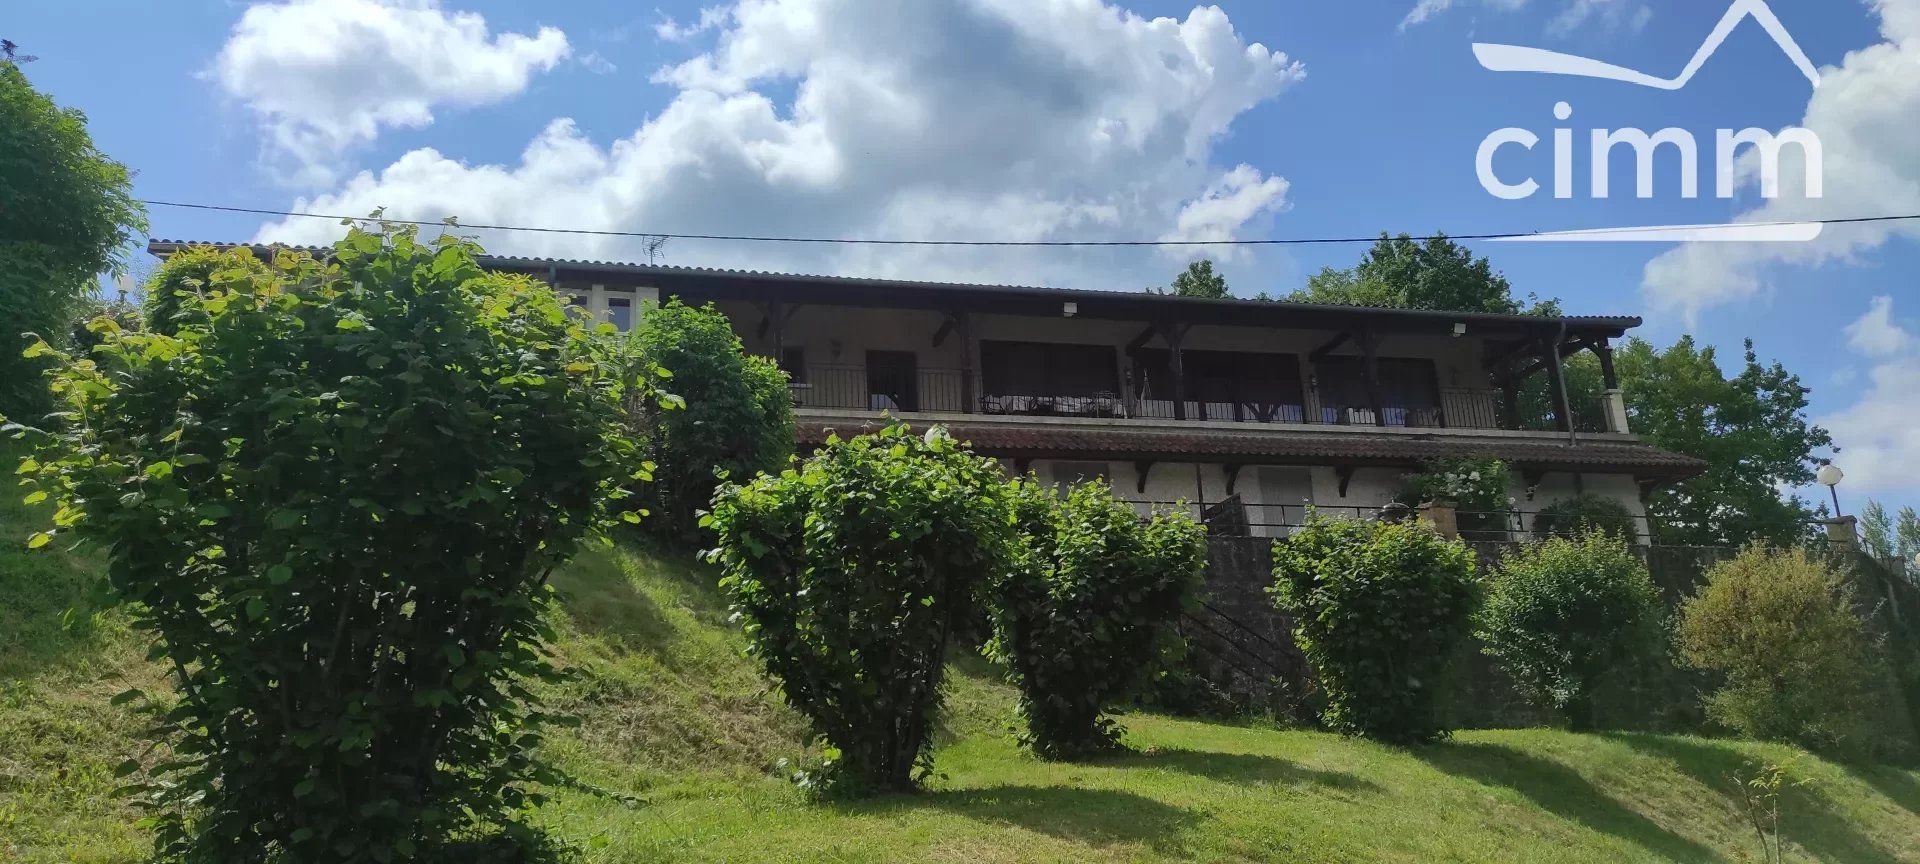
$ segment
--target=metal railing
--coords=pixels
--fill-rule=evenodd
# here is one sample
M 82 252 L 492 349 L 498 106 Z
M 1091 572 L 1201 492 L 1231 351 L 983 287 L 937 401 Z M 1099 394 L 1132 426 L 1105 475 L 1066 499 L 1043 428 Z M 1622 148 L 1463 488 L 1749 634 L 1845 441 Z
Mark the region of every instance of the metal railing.
M 1414 405 L 1384 404 L 1377 415 L 1372 405 L 1343 404 L 1310 398 L 1305 403 L 1281 402 L 1187 400 L 1179 411 L 1174 400 L 1138 397 L 1108 391 L 1085 394 L 1014 394 L 981 392 L 969 407 L 965 372 L 951 368 L 884 369 L 852 364 L 812 364 L 790 385 L 796 406 L 902 412 L 964 412 L 995 416 L 1115 418 L 1225 422 L 1257 424 L 1488 430 L 1558 431 L 1559 425 L 1549 410 L 1543 417 L 1515 406 L 1510 411 L 1497 390 L 1446 387 L 1439 392 L 1438 404 Z M 1583 433 L 1614 432 L 1605 397 L 1572 400 L 1573 429 Z
M 1281 537 L 1307 524 L 1313 516 L 1363 520 L 1411 518 L 1417 515 L 1416 509 L 1400 505 L 1369 506 L 1272 503 L 1252 503 L 1235 496 L 1225 501 L 1206 502 L 1141 500 L 1127 502 L 1144 517 L 1161 511 L 1182 512 L 1208 525 L 1215 535 Z M 1655 541 L 1654 527 L 1647 516 L 1578 516 L 1579 525 L 1553 524 L 1553 515 L 1541 510 L 1513 510 L 1489 511 L 1455 511 L 1460 531 L 1464 539 L 1487 541 L 1529 540 L 1548 533 L 1574 532 L 1588 525 L 1644 545 Z M 1548 515 L 1548 522 L 1542 523 L 1541 516 Z
M 803 375 L 789 385 L 796 407 L 845 408 L 896 412 L 959 412 L 964 410 L 962 376 L 960 370 L 942 369 L 889 370 L 871 369 L 862 365 L 807 365 Z

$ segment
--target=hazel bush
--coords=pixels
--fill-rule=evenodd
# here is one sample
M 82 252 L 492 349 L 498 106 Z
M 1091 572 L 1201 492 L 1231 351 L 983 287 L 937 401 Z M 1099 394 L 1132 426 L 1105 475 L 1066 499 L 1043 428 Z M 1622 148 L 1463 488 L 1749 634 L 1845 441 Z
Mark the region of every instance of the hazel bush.
M 1320 719 L 1331 730 L 1397 744 L 1419 744 L 1442 738 L 1449 733 L 1439 714 L 1439 695 L 1457 648 L 1466 637 L 1476 598 L 1475 559 L 1463 544 L 1440 537 L 1429 526 L 1416 522 L 1362 521 L 1317 516 L 1273 548 L 1276 582 L 1272 590 L 1280 607 L 1294 618 L 1294 640 L 1314 670 L 1326 704 Z
M 746 632 L 750 651 L 780 683 L 785 700 L 809 720 L 813 737 L 825 743 L 823 763 L 801 779 L 821 792 L 840 795 L 912 790 L 931 767 L 932 732 L 939 709 L 946 650 L 977 610 L 976 597 L 986 578 L 1008 565 L 1013 532 L 1000 471 L 995 462 L 975 456 L 937 426 L 918 436 L 897 423 L 875 434 L 829 441 L 797 468 L 721 487 L 703 524 L 718 535 L 708 558 L 722 568 L 721 584 Z
M 996 628 L 988 653 L 1006 663 L 1021 692 L 1019 707 L 1027 728 L 1023 740 L 1044 758 L 1070 759 L 1116 748 L 1122 730 L 1108 713 L 1145 682 L 1181 614 L 1192 601 L 1206 564 L 1203 528 L 1185 513 L 1158 512 L 1143 520 L 1128 503 L 1116 499 L 1103 481 L 1078 484 L 1061 496 L 1031 477 L 1010 485 L 1016 522 L 1022 541 L 1016 560 L 994 583 L 991 602 Z
M 543 655 L 548 572 L 611 519 L 622 490 L 646 474 L 623 421 L 623 396 L 652 384 L 622 380 L 608 348 L 542 284 L 480 269 L 477 245 L 445 237 L 426 245 L 409 229 L 379 234 L 353 229 L 325 261 L 289 250 L 261 262 L 246 251 L 197 253 L 194 290 L 178 292 L 159 331 L 133 332 L 104 317 L 90 324 L 102 341 L 85 356 L 62 356 L 41 342 L 31 350 L 56 356 L 51 388 L 63 408 L 46 428 L 8 427 L 36 447 L 19 467 L 33 501 L 52 498 L 54 525 L 27 545 L 90 541 L 105 547 L 108 587 L 154 641 L 150 656 L 172 672 L 179 694 L 173 709 L 152 708 L 165 759 L 120 766 L 140 804 L 151 811 L 157 859 L 198 862 L 526 861 L 557 851 L 526 817 L 545 784 L 562 779 L 535 756 L 550 717 L 524 685 L 556 674 Z
M 1563 714 L 1574 731 L 1595 728 L 1595 695 L 1607 677 L 1630 674 L 1638 665 L 1658 658 L 1665 638 L 1663 601 L 1646 568 L 1624 542 L 1607 533 L 1592 532 L 1574 540 L 1558 537 L 1509 551 L 1493 571 L 1484 603 L 1477 617 L 1477 634 L 1486 653 L 1497 659 L 1512 678 L 1538 702 Z

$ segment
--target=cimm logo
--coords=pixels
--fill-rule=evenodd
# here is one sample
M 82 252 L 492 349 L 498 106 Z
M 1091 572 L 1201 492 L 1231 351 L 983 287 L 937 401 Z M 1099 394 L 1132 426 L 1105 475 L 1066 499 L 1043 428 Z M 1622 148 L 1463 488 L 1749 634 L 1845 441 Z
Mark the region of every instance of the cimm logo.
M 1764 0 L 1736 0 L 1680 73 L 1670 79 L 1580 56 L 1524 46 L 1477 43 L 1472 48 L 1482 67 L 1495 72 L 1559 75 L 1615 81 L 1665 91 L 1681 90 L 1711 58 L 1735 28 L 1750 18 L 1759 24 L 1816 89 L 1821 75 Z M 1613 193 L 1609 159 L 1617 146 L 1631 147 L 1635 158 L 1634 194 L 1643 200 L 1655 197 L 1655 157 L 1664 147 L 1673 150 L 1679 163 L 1678 195 L 1685 200 L 1700 196 L 1700 148 L 1692 131 L 1671 126 L 1650 134 L 1639 128 L 1589 130 L 1589 198 L 1606 199 Z M 1758 128 L 1716 130 L 1714 195 L 1725 200 L 1734 197 L 1737 156 L 1743 146 L 1756 150 L 1762 197 L 1772 199 L 1781 195 L 1780 168 L 1784 148 L 1792 144 L 1804 166 L 1804 194 L 1810 198 L 1823 197 L 1823 150 L 1818 136 L 1806 128 L 1792 127 L 1777 133 Z M 1807 241 L 1819 236 L 1822 225 L 1801 223 L 1651 226 L 1531 235 L 1517 240 L 1632 241 L 1695 240 L 1749 242 Z M 1510 126 L 1487 135 L 1478 148 L 1475 168 L 1482 186 L 1493 196 L 1508 200 L 1529 199 L 1543 190 L 1535 176 L 1505 180 L 1496 163 L 1506 147 L 1533 150 L 1542 140 L 1533 130 Z M 1578 192 L 1574 129 L 1554 127 L 1552 194 L 1559 199 L 1573 199 Z M 1554 119 L 1568 122 L 1576 112 L 1568 101 L 1558 101 L 1553 108 Z

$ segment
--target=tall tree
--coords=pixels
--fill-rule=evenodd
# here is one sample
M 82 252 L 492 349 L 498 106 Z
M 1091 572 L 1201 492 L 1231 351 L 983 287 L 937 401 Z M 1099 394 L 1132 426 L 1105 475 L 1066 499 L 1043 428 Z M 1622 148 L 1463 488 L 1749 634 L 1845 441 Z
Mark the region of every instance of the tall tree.
M 1664 351 L 1641 339 L 1631 339 L 1616 356 L 1632 430 L 1654 444 L 1706 460 L 1707 470 L 1700 476 L 1655 492 L 1647 507 L 1660 543 L 1739 546 L 1757 539 L 1788 546 L 1804 536 L 1817 511 L 1804 499 L 1778 491 L 1810 485 L 1821 462 L 1813 452 L 1833 446 L 1829 432 L 1806 419 L 1809 388 L 1777 362 L 1766 366 L 1758 360 L 1751 339 L 1745 342 L 1743 361 L 1736 375 L 1727 376 L 1718 364 L 1714 347 L 1697 347 L 1691 336 L 1685 336 Z
M 1215 299 L 1227 299 L 1232 297 L 1225 278 L 1215 273 L 1213 261 L 1204 259 L 1190 264 L 1186 270 L 1175 277 L 1169 293 L 1176 296 Z
M 74 315 L 94 292 L 96 274 L 125 266 L 120 250 L 134 233 L 146 230 L 143 211 L 132 197 L 129 171 L 97 150 L 86 130 L 86 117 L 77 110 L 60 108 L 50 98 L 34 89 L 15 61 L 0 60 L 0 413 L 26 419 L 42 414 L 51 404 L 42 375 L 46 361 L 23 359 L 24 333 L 37 333 L 57 346 L 63 343 Z
M 1525 303 L 1513 297 L 1511 285 L 1505 277 L 1494 270 L 1486 257 L 1475 258 L 1472 251 L 1441 235 L 1418 242 L 1406 234 L 1395 237 L 1383 235 L 1352 269 L 1327 268 L 1310 278 L 1307 287 L 1284 298 L 1291 301 L 1400 308 L 1518 314 L 1530 311 L 1545 314 L 1559 314 L 1557 301 L 1537 301 L 1529 294 Z
M 1861 532 L 1863 545 L 1868 553 L 1897 572 L 1913 578 L 1920 577 L 1920 564 L 1914 557 L 1920 554 L 1920 513 L 1912 507 L 1904 507 L 1895 515 L 1890 514 L 1880 502 L 1870 500 L 1861 511 Z

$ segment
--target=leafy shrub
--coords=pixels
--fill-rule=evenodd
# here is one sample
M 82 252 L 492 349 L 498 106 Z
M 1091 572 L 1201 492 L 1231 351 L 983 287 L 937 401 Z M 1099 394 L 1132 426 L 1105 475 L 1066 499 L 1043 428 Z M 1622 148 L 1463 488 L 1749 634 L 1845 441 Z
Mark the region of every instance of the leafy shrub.
M 1599 531 L 1623 540 L 1632 540 L 1638 533 L 1635 516 L 1625 507 L 1613 499 L 1594 495 L 1581 495 L 1556 502 L 1542 509 L 1534 519 L 1533 536 L 1543 539 L 1551 537 L 1579 538 L 1593 531 Z
M 1582 731 L 1594 728 L 1596 689 L 1609 674 L 1623 673 L 1656 654 L 1662 639 L 1663 602 L 1645 567 L 1619 539 L 1595 531 L 1574 541 L 1557 537 L 1508 552 L 1495 569 L 1477 624 L 1484 651 L 1497 659 L 1516 682 L 1536 700 L 1564 714 L 1573 730 Z
M 1281 608 L 1294 616 L 1294 639 L 1315 672 L 1326 699 L 1322 722 L 1335 731 L 1403 744 L 1433 741 L 1448 734 L 1437 714 L 1438 692 L 1456 649 L 1467 634 L 1475 593 L 1475 558 L 1463 544 L 1443 539 L 1420 523 L 1344 520 L 1316 516 L 1290 537 L 1275 544 L 1276 597 Z
M 636 446 L 626 438 L 621 384 L 596 341 L 543 285 L 480 270 L 475 245 L 443 238 L 427 247 L 409 229 L 385 236 L 354 230 L 336 246 L 331 264 L 289 251 L 256 268 L 236 252 L 201 291 L 183 299 L 177 334 L 126 331 L 105 317 L 93 324 L 104 339 L 88 358 L 63 357 L 52 385 L 68 421 L 48 431 L 10 427 L 40 446 L 20 467 L 35 498 L 53 497 L 55 528 L 28 541 L 41 547 L 68 533 L 107 546 L 109 587 L 156 640 L 151 655 L 173 671 L 182 699 L 157 721 L 173 752 L 133 788 L 155 812 L 156 857 L 192 861 L 375 861 L 522 860 L 549 846 L 523 815 L 541 797 L 525 784 L 555 777 L 533 757 L 546 716 L 521 683 L 554 674 L 541 656 L 547 573 L 610 514 L 610 500 L 641 471 Z
M 1050 486 L 1030 478 L 1012 483 L 1015 521 L 1023 539 L 1016 564 L 1003 570 L 991 596 L 997 631 L 989 653 L 1006 662 L 1021 689 L 1020 710 L 1028 728 L 1023 740 L 1045 758 L 1070 758 L 1116 747 L 1121 729 L 1106 713 L 1142 684 L 1178 616 L 1190 601 L 1205 566 L 1204 529 L 1184 513 L 1159 512 L 1143 522 L 1130 505 L 1115 499 L 1103 481 L 1077 484 L 1061 499 Z
M 33 87 L 17 63 L 0 62 L 0 325 L 0 414 L 36 419 L 53 405 L 43 377 L 47 360 L 22 356 L 30 340 L 22 334 L 36 334 L 62 349 L 71 324 L 96 286 L 97 274 L 123 267 L 122 250 L 130 238 L 145 230 L 144 214 L 132 195 L 129 170 L 96 150 L 81 111 L 62 108 Z
M 640 317 L 630 336 L 633 360 L 644 368 L 660 368 L 670 374 L 672 390 L 688 402 L 683 410 L 660 410 L 652 400 L 637 404 L 636 421 L 649 459 L 657 465 L 648 496 L 658 517 L 644 523 L 649 532 L 670 543 L 689 544 L 699 542 L 698 512 L 707 507 L 722 477 L 749 478 L 761 472 L 778 472 L 792 457 L 795 437 L 792 403 L 785 374 L 768 358 L 746 355 L 727 318 L 709 306 L 697 308 L 673 301 Z
M 1409 475 L 1398 501 L 1409 506 L 1438 501 L 1452 501 L 1458 509 L 1459 528 L 1466 539 L 1505 540 L 1508 524 L 1506 512 L 1512 509 L 1509 494 L 1510 470 L 1504 462 L 1490 458 L 1459 458 L 1429 461 L 1420 473 Z
M 944 655 L 951 638 L 973 612 L 981 580 L 1005 566 L 1011 550 L 1011 527 L 998 465 L 974 456 L 937 426 L 918 437 L 897 423 L 873 435 L 844 440 L 835 437 L 798 468 L 719 489 L 705 523 L 719 534 L 709 558 L 723 568 L 722 586 L 745 627 L 750 649 L 782 683 L 786 700 L 809 719 L 813 735 L 829 744 L 821 772 L 807 779 L 823 790 L 846 793 L 911 789 L 930 765 L 930 733 L 940 704 Z
M 1888 723 L 1887 671 L 1854 607 L 1853 589 L 1839 572 L 1802 550 L 1778 551 L 1756 545 L 1710 569 L 1704 587 L 1682 606 L 1677 641 L 1687 664 L 1724 674 L 1724 684 L 1706 698 L 1709 717 L 1754 738 L 1794 742 L 1814 750 L 1860 756 L 1898 749 Z
M 267 265 L 245 247 L 226 250 L 211 246 L 199 245 L 179 250 L 164 261 L 147 282 L 142 312 L 146 328 L 158 333 L 172 335 L 183 327 L 206 322 L 205 295 L 215 284 L 215 274 L 238 269 L 243 273 L 226 273 L 226 281 L 232 281 L 240 275 L 257 276 L 267 273 Z M 185 320 L 176 320 L 185 313 Z

